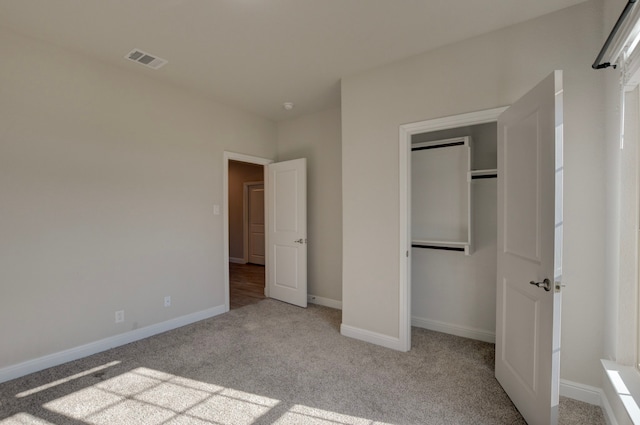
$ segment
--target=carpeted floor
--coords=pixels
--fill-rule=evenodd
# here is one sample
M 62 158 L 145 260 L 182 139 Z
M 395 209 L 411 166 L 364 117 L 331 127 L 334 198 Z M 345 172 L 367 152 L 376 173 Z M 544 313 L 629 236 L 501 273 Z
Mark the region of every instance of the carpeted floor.
M 402 353 L 344 337 L 339 334 L 340 311 L 312 305 L 306 310 L 272 300 L 265 300 L 217 317 L 9 382 L 0 385 L 0 424 L 106 424 L 169 424 L 324 424 L 328 425 L 419 424 L 506 424 L 513 425 L 525 423 L 493 376 L 494 346 L 490 344 L 421 329 L 412 330 L 413 349 L 408 353 Z M 605 424 L 600 407 L 563 399 L 560 408 L 561 424 Z

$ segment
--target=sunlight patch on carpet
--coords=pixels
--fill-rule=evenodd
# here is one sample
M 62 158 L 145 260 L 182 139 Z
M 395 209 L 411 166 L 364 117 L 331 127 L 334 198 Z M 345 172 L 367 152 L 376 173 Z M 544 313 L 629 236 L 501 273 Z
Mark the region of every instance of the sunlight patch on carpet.
M 16 397 L 21 398 L 26 397 L 47 389 L 60 385 L 85 376 L 102 371 L 108 368 L 112 367 L 121 363 L 120 361 L 113 361 L 104 365 L 93 368 L 73 375 L 62 379 L 57 380 L 41 386 L 16 394 Z
M 140 424 L 151 425 L 203 425 L 207 424 L 228 425 L 253 425 L 266 415 L 271 415 L 273 423 L 279 425 L 299 424 L 322 425 L 392 425 L 386 423 L 297 404 L 287 405 L 276 399 L 187 378 L 144 367 L 140 367 L 45 403 L 43 407 L 55 415 L 60 415 L 90 425 Z M 0 421 L 0 425 L 49 425 L 46 414 L 41 418 L 22 412 Z M 24 397 L 98 371 L 119 363 L 114 362 L 20 393 L 19 397 Z
M 347 415 L 315 408 L 308 407 L 303 405 L 295 405 L 290 409 L 278 420 L 273 425 L 303 424 L 308 425 L 392 425 L 384 422 L 372 421 L 368 419 Z
M 131 423 L 157 424 L 204 423 L 250 425 L 280 402 L 274 399 L 185 378 L 146 368 L 139 368 L 49 402 L 43 405 L 48 410 L 89 424 L 104 425 Z

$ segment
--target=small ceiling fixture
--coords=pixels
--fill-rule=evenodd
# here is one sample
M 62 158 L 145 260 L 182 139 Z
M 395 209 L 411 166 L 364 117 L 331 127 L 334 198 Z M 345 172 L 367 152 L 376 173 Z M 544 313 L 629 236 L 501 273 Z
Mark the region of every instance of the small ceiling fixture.
M 292 102 L 284 102 L 283 104 L 283 108 L 287 111 L 291 111 L 293 109 L 294 105 Z
M 134 49 L 125 56 L 125 58 L 143 65 L 156 70 L 165 65 L 168 61 L 164 59 L 158 57 L 147 53 L 139 49 Z

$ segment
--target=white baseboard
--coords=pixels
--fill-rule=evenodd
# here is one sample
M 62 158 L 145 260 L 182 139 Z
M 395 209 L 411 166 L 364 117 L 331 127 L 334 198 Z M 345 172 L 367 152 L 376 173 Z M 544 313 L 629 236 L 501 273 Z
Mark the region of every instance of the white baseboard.
M 342 310 L 342 301 L 335 300 L 314 295 L 309 294 L 307 298 L 308 302 L 314 304 L 328 307 L 336 309 Z
M 13 365 L 0 369 L 0 383 L 4 382 L 39 371 L 98 353 L 116 347 L 133 342 L 164 332 L 225 313 L 226 307 L 222 305 L 155 324 L 106 338 L 83 345 Z
M 466 327 L 449 323 L 418 317 L 412 317 L 412 326 L 418 327 L 463 337 L 482 341 L 491 343 L 495 343 L 495 332 L 492 332 L 470 327 Z
M 343 324 L 342 323 L 340 329 L 342 335 L 388 348 L 400 351 L 406 351 L 401 343 L 399 338 L 392 337 L 382 334 L 358 328 Z
M 229 257 L 229 262 L 239 264 L 245 264 L 248 262 L 244 260 L 244 258 L 233 257 Z
M 605 393 L 601 388 L 591 386 L 562 379 L 560 381 L 560 395 L 569 398 L 601 407 L 607 425 L 618 425 L 615 414 Z
M 576 400 L 594 405 L 602 405 L 603 393 L 602 389 L 595 387 L 571 381 L 562 379 L 560 381 L 560 395 Z
M 632 365 L 619 364 L 612 360 L 601 359 L 604 373 L 603 381 L 604 399 L 609 404 L 602 407 L 608 409 L 611 413 L 610 417 L 623 424 L 640 424 L 640 376 L 637 369 Z

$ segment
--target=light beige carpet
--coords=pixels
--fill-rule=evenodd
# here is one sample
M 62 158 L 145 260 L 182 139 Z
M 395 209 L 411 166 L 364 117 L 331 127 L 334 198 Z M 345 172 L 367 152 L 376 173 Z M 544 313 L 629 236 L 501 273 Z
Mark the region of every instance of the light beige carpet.
M 264 300 L 257 304 L 237 309 L 223 315 L 0 385 L 0 425 L 17 424 L 146 424 L 321 424 L 325 425 L 422 424 L 521 424 L 525 423 L 493 376 L 494 345 L 421 329 L 413 329 L 413 349 L 408 353 L 402 353 L 344 337 L 339 334 L 340 311 L 312 305 L 306 310 L 272 300 Z M 601 408 L 564 399 L 560 406 L 561 424 L 604 424 Z

